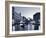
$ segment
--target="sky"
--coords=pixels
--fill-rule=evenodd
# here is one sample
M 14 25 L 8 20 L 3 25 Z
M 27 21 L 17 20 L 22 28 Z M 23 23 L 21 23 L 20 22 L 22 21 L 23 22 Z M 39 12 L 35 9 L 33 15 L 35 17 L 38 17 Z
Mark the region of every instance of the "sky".
M 40 12 L 40 8 L 38 7 L 15 7 L 14 11 L 17 11 L 15 12 L 20 13 L 21 11 L 21 16 L 25 16 L 26 18 L 30 18 L 29 17 L 33 19 L 33 15 L 38 12 Z

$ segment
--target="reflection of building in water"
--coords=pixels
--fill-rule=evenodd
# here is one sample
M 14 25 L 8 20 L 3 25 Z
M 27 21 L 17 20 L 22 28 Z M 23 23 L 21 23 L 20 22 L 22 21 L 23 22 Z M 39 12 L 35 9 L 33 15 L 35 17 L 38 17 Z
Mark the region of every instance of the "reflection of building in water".
M 31 30 L 34 30 L 34 25 L 35 21 L 33 20 L 30 21 L 31 27 L 30 26 Z
M 28 25 L 28 30 L 32 30 L 32 23 L 30 22 L 34 21 L 30 18 L 28 18 L 28 22 L 29 20 Z
M 36 12 L 38 13 L 34 14 L 33 19 L 35 22 L 34 26 L 34 30 L 38 30 L 39 29 L 40 21 L 40 12 Z

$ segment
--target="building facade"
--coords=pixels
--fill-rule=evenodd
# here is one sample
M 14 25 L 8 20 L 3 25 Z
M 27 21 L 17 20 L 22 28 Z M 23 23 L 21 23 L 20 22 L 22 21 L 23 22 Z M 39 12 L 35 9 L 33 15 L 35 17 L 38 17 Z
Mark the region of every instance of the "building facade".
M 12 24 L 12 26 L 13 30 L 18 31 L 20 30 L 20 23 L 19 25 L 21 18 L 21 13 L 17 13 L 15 10 L 15 7 L 12 7 L 12 21 L 14 18 L 14 24 Z M 13 29 L 13 27 L 14 27 L 14 28 Z
M 34 26 L 34 30 L 39 30 L 40 22 L 40 12 L 37 12 L 37 13 L 33 15 L 33 20 L 35 21 Z

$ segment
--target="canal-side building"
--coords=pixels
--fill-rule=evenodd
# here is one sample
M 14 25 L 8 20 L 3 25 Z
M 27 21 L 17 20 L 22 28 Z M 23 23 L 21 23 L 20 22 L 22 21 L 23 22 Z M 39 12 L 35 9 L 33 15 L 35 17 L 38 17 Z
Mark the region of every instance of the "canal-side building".
M 39 30 L 40 22 L 40 12 L 37 12 L 37 13 L 33 15 L 33 20 L 35 21 L 34 26 L 34 30 Z
M 12 26 L 13 30 L 18 31 L 20 30 L 20 25 L 19 25 L 21 18 L 21 12 L 19 13 L 15 11 L 15 7 L 12 7 L 12 21 L 14 18 L 14 24 L 12 24 L 13 28 Z

